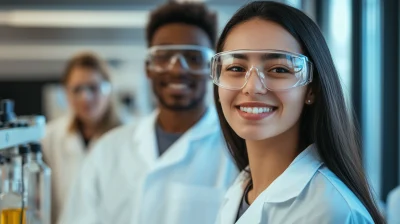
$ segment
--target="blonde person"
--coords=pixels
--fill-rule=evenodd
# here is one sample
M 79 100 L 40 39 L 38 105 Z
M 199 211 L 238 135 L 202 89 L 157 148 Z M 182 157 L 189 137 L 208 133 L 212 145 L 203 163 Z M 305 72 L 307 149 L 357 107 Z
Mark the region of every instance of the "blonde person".
M 82 53 L 72 58 L 68 63 L 62 77 L 62 81 L 68 100 L 71 112 L 67 115 L 50 122 L 46 129 L 46 135 L 42 141 L 44 158 L 52 170 L 52 223 L 55 223 L 63 207 L 72 183 L 80 169 L 84 159 L 100 136 L 109 130 L 119 125 L 120 123 L 111 101 L 111 92 L 110 75 L 106 65 L 99 57 L 92 53 Z

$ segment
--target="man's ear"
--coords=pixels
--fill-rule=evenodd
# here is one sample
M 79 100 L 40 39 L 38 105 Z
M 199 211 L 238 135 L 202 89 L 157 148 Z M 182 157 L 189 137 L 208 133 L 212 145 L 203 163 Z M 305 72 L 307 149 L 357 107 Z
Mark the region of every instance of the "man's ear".
M 147 59 L 145 62 L 145 70 L 147 78 L 151 79 L 152 77 L 151 70 L 150 72 L 149 66 L 149 62 Z

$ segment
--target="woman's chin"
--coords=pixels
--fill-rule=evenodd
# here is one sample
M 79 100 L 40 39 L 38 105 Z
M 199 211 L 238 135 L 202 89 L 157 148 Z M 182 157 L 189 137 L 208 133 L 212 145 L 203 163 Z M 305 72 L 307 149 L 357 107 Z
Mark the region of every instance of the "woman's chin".
M 80 120 L 85 123 L 96 123 L 100 120 L 97 117 L 99 116 L 96 114 L 84 114 L 86 115 L 82 115 L 78 117 L 79 119 Z
M 245 140 L 250 141 L 259 141 L 267 139 L 272 137 L 274 136 L 270 134 L 264 130 L 265 131 L 259 130 L 242 130 L 238 132 L 236 132 L 238 136 L 239 136 Z

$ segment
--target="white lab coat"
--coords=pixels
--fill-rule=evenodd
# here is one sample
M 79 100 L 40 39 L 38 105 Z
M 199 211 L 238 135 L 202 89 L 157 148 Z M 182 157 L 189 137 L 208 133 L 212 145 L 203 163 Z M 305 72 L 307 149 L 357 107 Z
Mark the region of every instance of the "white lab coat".
M 85 149 L 83 140 L 79 133 L 75 132 L 71 132 L 68 130 L 73 118 L 70 114 L 57 119 L 49 123 L 46 128 L 46 132 L 45 136 L 42 140 L 43 155 L 46 162 L 52 171 L 52 222 L 55 223 L 55 219 L 59 216 L 67 199 L 67 196 L 73 183 L 79 172 L 87 153 L 87 149 Z M 97 141 L 95 139 L 90 142 L 88 149 Z
M 373 223 L 373 220 L 363 205 L 352 192 L 345 185 L 342 181 L 326 167 L 319 157 L 315 146 L 311 145 L 297 157 L 285 171 L 265 190 L 261 193 L 236 223 L 241 224 L 290 224 L 294 223 L 309 224 L 328 224 Z M 235 223 L 245 184 L 248 182 L 248 173 L 242 172 L 227 193 L 217 221 L 218 224 L 231 224 Z
M 237 170 L 229 155 L 221 133 L 216 113 L 214 108 L 210 108 L 201 120 L 185 133 L 160 157 L 158 153 L 155 130 L 158 113 L 156 112 L 134 125 L 128 125 L 115 130 L 101 138 L 91 154 L 87 158 L 78 181 L 75 186 L 61 220 L 60 224 L 184 224 L 201 224 L 214 223 L 225 193 L 238 174 Z
M 400 224 L 400 186 L 398 186 L 398 187 L 391 191 L 389 195 L 388 194 L 387 207 L 387 223 L 390 224 Z

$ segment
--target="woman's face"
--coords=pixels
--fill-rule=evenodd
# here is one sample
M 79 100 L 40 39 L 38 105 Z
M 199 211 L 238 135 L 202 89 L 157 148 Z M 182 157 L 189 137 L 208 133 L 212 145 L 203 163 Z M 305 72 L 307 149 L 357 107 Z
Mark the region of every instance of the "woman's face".
M 225 118 L 234 131 L 242 138 L 246 140 L 262 140 L 275 137 L 295 128 L 298 126 L 301 113 L 306 100 L 313 100 L 311 92 L 307 95 L 307 86 L 302 86 L 293 88 L 283 91 L 270 91 L 265 88 L 254 68 L 250 74 L 247 84 L 241 90 L 229 90 L 219 87 L 218 89 L 220 101 Z M 267 49 L 287 51 L 293 53 L 301 54 L 302 50 L 300 45 L 292 35 L 281 26 L 273 22 L 260 19 L 253 19 L 236 26 L 231 30 L 226 39 L 223 51 L 227 51 L 243 49 L 258 50 Z M 250 65 L 253 59 L 247 59 Z M 260 107 L 262 112 L 257 112 Z
M 111 87 L 109 83 L 103 79 L 103 76 L 97 71 L 89 68 L 81 67 L 76 67 L 72 69 L 66 84 L 66 87 L 69 104 L 77 118 L 86 123 L 94 123 L 99 121 L 102 117 L 106 111 L 109 106 L 110 100 L 110 95 Z

